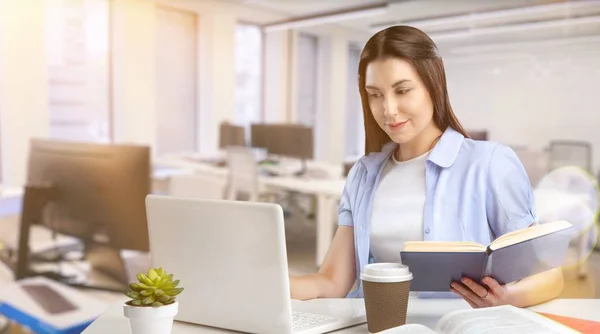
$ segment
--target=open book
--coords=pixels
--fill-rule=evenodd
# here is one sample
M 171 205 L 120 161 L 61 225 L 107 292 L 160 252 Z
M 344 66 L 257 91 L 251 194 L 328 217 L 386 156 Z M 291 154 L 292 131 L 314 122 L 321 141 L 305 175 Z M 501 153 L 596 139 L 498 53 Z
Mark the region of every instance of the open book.
M 401 253 L 401 259 L 402 263 L 409 266 L 414 278 L 411 284 L 411 291 L 448 291 L 452 281 L 458 281 L 465 276 L 479 282 L 483 277 L 488 276 L 492 277 L 502 284 L 510 283 L 541 272 L 561 266 L 564 262 L 566 256 L 571 235 L 572 225 L 565 221 L 558 221 L 544 224 L 535 225 L 508 233 L 499 237 L 487 246 L 471 242 L 440 242 L 428 241 L 406 242 Z
M 547 333 L 554 333 L 558 334 L 567 333 L 577 333 L 576 331 L 559 323 L 528 310 L 515 307 L 509 305 L 477 309 L 473 309 L 459 310 L 448 313 L 439 320 L 434 330 L 419 324 L 408 324 L 394 328 L 379 332 L 378 334 L 401 334 L 405 333 L 420 334 L 478 334 L 482 333 L 491 334 L 503 334 L 507 333 L 516 334 Z

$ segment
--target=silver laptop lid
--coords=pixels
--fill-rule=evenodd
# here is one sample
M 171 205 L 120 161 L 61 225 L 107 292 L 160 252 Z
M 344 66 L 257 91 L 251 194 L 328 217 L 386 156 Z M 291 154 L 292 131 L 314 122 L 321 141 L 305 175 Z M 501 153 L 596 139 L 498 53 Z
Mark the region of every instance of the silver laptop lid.
M 181 198 L 148 194 L 146 204 L 152 263 L 153 267 L 162 267 L 181 281 L 181 286 L 186 289 L 178 297 L 180 305 L 176 320 L 245 332 L 266 333 L 286 333 L 291 331 L 291 306 L 283 214 L 281 207 L 277 204 Z

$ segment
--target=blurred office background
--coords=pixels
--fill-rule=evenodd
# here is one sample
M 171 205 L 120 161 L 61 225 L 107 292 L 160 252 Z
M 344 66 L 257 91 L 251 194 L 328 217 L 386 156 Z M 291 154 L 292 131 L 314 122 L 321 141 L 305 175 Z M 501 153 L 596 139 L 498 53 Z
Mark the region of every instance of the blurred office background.
M 578 225 L 578 235 L 574 240 L 564 297 L 597 298 L 600 294 L 600 253 L 593 251 L 597 238 L 597 178 L 600 174 L 600 1 L 517 0 L 493 1 L 459 0 L 329 0 L 0 0 L 0 241 L 7 265 L 0 278 L 4 283 L 15 279 L 13 264 L 18 256 L 25 186 L 35 181 L 55 183 L 76 198 L 87 179 L 75 186 L 67 176 L 58 177 L 53 169 L 74 170 L 71 178 L 84 178 L 85 164 L 54 155 L 38 156 L 35 166 L 28 163 L 36 151 L 31 139 L 43 139 L 39 152 L 53 148 L 59 152 L 103 151 L 118 155 L 118 145 L 135 145 L 149 150 L 136 162 L 123 158 L 106 163 L 131 166 L 127 173 L 148 173 L 148 184 L 127 183 L 136 202 L 144 191 L 184 196 L 274 201 L 285 207 L 291 273 L 316 271 L 335 228 L 336 207 L 346 171 L 363 152 L 364 136 L 361 105 L 357 87 L 357 68 L 362 46 L 373 33 L 395 24 L 413 25 L 427 32 L 438 45 L 446 67 L 450 98 L 457 116 L 476 139 L 497 141 L 511 146 L 523 161 L 535 190 L 541 220 L 566 219 Z M 68 252 L 82 235 L 66 224 L 57 238 L 50 223 L 39 217 L 28 240 L 30 253 L 56 252 L 63 241 Z M 126 257 L 127 238 L 111 244 L 110 234 L 131 232 L 131 221 L 105 222 L 108 242 L 134 264 L 143 267 L 146 244 L 130 248 L 139 254 Z M 61 201 L 58 206 L 81 208 L 85 204 Z M 112 211 L 126 210 L 90 197 Z M 66 257 L 60 251 L 51 258 L 59 262 Z

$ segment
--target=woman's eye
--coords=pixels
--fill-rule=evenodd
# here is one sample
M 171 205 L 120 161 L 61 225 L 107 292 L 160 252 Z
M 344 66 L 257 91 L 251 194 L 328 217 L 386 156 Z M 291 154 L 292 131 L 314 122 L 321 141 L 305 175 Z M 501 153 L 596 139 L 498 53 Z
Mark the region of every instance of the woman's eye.
M 372 92 L 368 92 L 368 97 L 371 98 L 377 98 L 381 96 L 381 94 L 379 93 Z
M 403 95 L 409 92 L 411 90 L 407 89 L 400 89 L 402 90 L 398 90 L 397 89 L 396 94 L 401 95 Z

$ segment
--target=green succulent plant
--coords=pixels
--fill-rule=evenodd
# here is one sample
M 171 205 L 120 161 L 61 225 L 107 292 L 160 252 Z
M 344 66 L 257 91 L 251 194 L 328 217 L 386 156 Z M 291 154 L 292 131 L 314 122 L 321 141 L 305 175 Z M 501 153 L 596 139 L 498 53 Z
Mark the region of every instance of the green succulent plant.
M 133 306 L 148 307 L 158 307 L 174 303 L 177 295 L 181 293 L 184 289 L 178 286 L 180 282 L 179 280 L 173 281 L 173 275 L 168 273 L 162 268 L 150 268 L 147 273 L 138 273 L 137 277 L 138 282 L 129 283 L 129 290 L 125 295 L 132 299 L 128 303 Z

